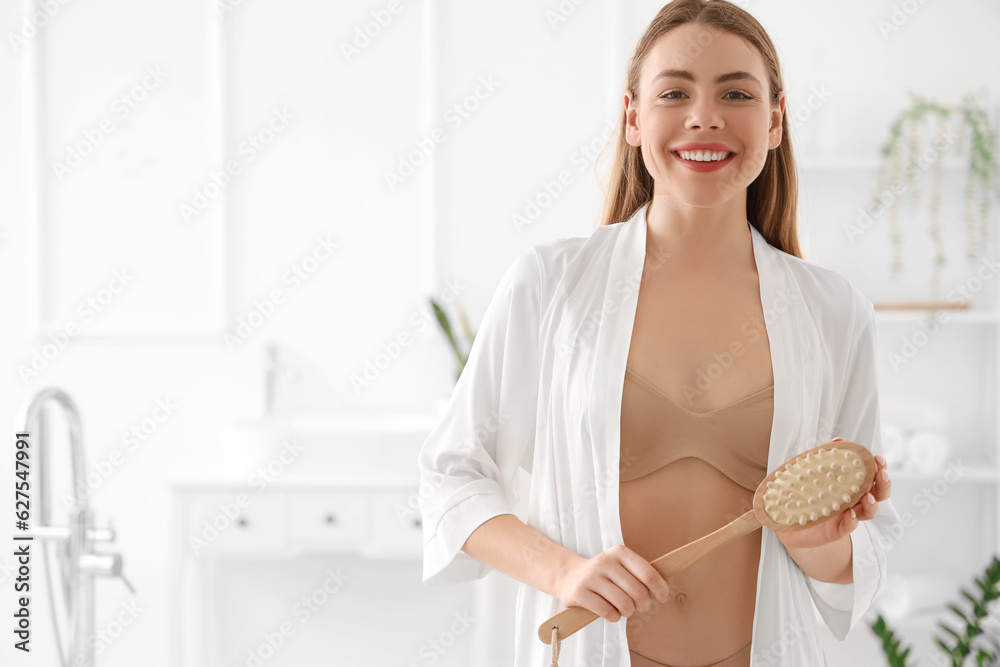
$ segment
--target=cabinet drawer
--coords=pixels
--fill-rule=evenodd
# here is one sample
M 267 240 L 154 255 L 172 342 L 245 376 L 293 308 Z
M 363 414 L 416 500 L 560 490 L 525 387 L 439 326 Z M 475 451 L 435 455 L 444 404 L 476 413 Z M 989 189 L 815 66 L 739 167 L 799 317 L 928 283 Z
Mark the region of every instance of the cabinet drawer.
M 292 544 L 297 548 L 313 550 L 344 550 L 353 551 L 361 549 L 370 537 L 369 525 L 370 519 L 370 496 L 368 492 L 345 491 L 302 491 L 292 494 L 290 523 Z
M 418 509 L 410 506 L 416 504 L 417 497 L 415 489 L 411 491 L 391 491 L 378 493 L 372 497 L 372 516 L 373 536 L 370 548 L 366 551 L 366 555 L 377 558 L 401 558 L 420 557 L 422 553 L 422 530 L 421 517 Z
M 261 550 L 279 550 L 285 546 L 286 502 L 284 493 L 249 489 L 245 491 L 218 491 L 194 493 L 189 497 L 186 526 L 187 550 L 198 556 L 257 552 Z

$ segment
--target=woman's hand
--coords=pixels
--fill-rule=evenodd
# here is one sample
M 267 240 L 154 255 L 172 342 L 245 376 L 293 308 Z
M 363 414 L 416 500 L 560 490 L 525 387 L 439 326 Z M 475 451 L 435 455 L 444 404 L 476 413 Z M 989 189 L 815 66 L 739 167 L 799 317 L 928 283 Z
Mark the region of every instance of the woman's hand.
M 650 607 L 653 598 L 662 603 L 667 601 L 670 589 L 662 576 L 649 562 L 624 545 L 615 545 L 597 556 L 575 560 L 561 573 L 557 587 L 559 600 L 567 607 L 574 606 L 584 607 L 611 622 L 617 622 L 622 616 L 630 617 L 639 609 L 644 611 Z
M 889 498 L 891 490 L 891 482 L 889 478 L 885 459 L 880 454 L 875 456 L 878 468 L 872 488 L 853 507 L 841 510 L 839 515 L 820 524 L 798 531 L 775 531 L 779 541 L 787 548 L 815 548 L 837 541 L 853 532 L 862 521 L 873 519 L 878 512 L 878 503 Z M 842 441 L 844 438 L 837 438 L 830 442 Z

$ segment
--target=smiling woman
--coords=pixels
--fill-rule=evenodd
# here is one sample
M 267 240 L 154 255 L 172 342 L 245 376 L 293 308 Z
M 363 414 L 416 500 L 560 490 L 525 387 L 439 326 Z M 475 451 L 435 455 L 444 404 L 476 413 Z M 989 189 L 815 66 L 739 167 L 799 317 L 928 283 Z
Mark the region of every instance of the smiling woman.
M 749 221 L 772 245 L 799 258 L 796 205 L 798 189 L 793 152 L 785 112 L 786 99 L 776 50 L 765 30 L 750 14 L 729 2 L 676 1 L 663 7 L 639 40 L 627 70 L 622 117 L 601 225 L 609 225 L 628 218 L 630 213 L 650 199 L 669 205 L 671 212 L 690 218 L 690 207 L 702 207 L 719 193 L 724 195 L 726 216 Z M 719 172 L 711 182 L 694 176 L 682 181 L 681 165 L 694 173 Z
M 627 69 L 603 224 L 588 237 L 558 239 L 530 247 L 500 279 L 446 412 L 420 452 L 425 583 L 459 583 L 496 570 L 519 581 L 515 665 L 544 664 L 538 639 L 564 667 L 594 666 L 821 667 L 827 664 L 819 634 L 821 624 L 842 641 L 871 606 L 886 581 L 886 539 L 900 526 L 881 452 L 874 305 L 840 274 L 802 260 L 796 224 L 797 186 L 782 81 L 774 46 L 757 20 L 726 0 L 676 0 L 661 9 L 640 39 Z M 861 500 L 790 536 L 757 527 L 666 579 L 650 561 L 712 533 L 747 511 L 762 480 L 787 460 L 838 437 L 867 448 L 878 463 L 875 485 Z M 578 606 L 605 620 L 560 635 L 554 615 Z M 481 429 L 493 413 L 507 417 L 493 432 Z

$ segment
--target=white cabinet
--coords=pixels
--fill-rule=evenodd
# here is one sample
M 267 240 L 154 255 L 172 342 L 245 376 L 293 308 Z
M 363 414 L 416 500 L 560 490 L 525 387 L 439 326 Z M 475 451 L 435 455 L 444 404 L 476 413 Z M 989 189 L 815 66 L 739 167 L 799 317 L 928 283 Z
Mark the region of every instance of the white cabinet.
M 197 667 L 219 664 L 215 616 L 221 611 L 213 594 L 213 572 L 231 559 L 269 559 L 289 561 L 301 555 L 315 553 L 356 553 L 372 559 L 422 559 L 422 531 L 415 503 L 417 483 L 412 479 L 381 475 L 368 477 L 284 478 L 262 489 L 246 483 L 222 480 L 176 481 L 172 483 L 173 534 L 170 559 L 172 603 L 173 664 Z
M 265 551 L 274 552 L 284 548 L 286 523 L 286 495 L 282 493 L 263 493 L 253 495 L 238 489 L 229 491 L 207 490 L 191 494 L 186 498 L 182 533 L 182 537 L 193 555 L 210 557 Z
M 289 506 L 289 537 L 291 547 L 296 550 L 362 550 L 369 544 L 373 531 L 371 506 L 372 494 L 362 491 L 299 491 L 288 494 Z
M 372 522 L 373 534 L 366 554 L 373 558 L 388 557 L 400 558 L 409 557 L 422 559 L 422 526 L 420 514 L 416 507 L 416 495 L 411 492 L 398 491 L 380 494 L 372 498 Z

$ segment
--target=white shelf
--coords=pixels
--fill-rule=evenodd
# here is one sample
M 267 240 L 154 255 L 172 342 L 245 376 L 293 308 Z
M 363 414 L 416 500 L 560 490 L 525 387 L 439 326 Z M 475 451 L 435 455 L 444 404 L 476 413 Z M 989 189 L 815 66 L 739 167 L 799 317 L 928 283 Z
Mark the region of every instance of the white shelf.
M 800 158 L 795 162 L 799 168 L 805 170 L 843 170 L 848 169 L 877 171 L 882 159 L 878 157 L 820 157 L 818 158 Z M 942 167 L 946 170 L 969 170 L 968 157 L 947 155 L 942 159 Z
M 279 490 L 322 489 L 343 488 L 367 490 L 386 489 L 416 489 L 419 485 L 419 474 L 409 476 L 354 473 L 354 474 L 290 475 L 286 474 L 274 480 L 267 488 Z M 171 488 L 184 491 L 195 490 L 226 490 L 230 491 L 251 490 L 256 494 L 258 488 L 245 476 L 237 476 L 217 474 L 210 471 L 200 474 L 170 474 L 164 482 Z
M 947 313 L 947 323 L 982 324 L 997 324 L 1000 320 L 997 313 L 986 310 L 971 309 L 967 310 L 959 310 L 939 309 L 938 311 L 926 310 L 902 310 L 898 311 L 876 310 L 875 317 L 877 322 L 892 323 L 917 323 L 927 320 L 935 312 L 942 312 Z
M 937 625 L 941 620 L 948 620 L 948 614 L 951 614 L 946 605 L 953 600 L 943 600 L 939 609 L 924 610 L 907 614 L 907 615 L 890 619 L 886 616 L 886 621 L 894 631 L 900 628 L 904 628 L 908 630 L 919 629 L 929 629 L 938 630 Z M 903 643 L 907 645 L 912 645 L 912 642 L 903 637 Z M 958 588 L 956 586 L 956 596 L 960 595 Z
M 926 473 L 906 472 L 890 468 L 891 480 L 898 485 L 892 495 L 909 499 L 914 492 L 947 484 L 962 489 L 956 496 L 965 511 L 961 525 L 968 528 L 950 544 L 939 544 L 934 536 L 914 527 L 914 542 L 921 549 L 935 549 L 934 559 L 926 558 L 921 551 L 889 555 L 889 574 L 895 574 L 904 559 L 906 569 L 920 575 L 936 573 L 931 563 L 962 562 L 962 570 L 973 565 L 977 577 L 988 564 L 988 554 L 1000 552 L 1000 448 L 996 439 L 1000 431 L 1000 395 L 1000 301 L 979 294 L 971 308 L 875 309 L 874 316 L 884 346 L 879 350 L 884 354 L 895 345 L 899 334 L 909 336 L 925 327 L 929 336 L 935 335 L 934 317 L 947 318 L 935 326 L 955 328 L 954 335 L 939 338 L 938 354 L 911 358 L 911 373 L 931 373 L 936 364 L 958 364 L 968 375 L 960 378 L 946 371 L 947 383 L 924 376 L 925 382 L 913 387 L 897 382 L 893 383 L 893 402 L 905 404 L 910 397 L 919 405 L 925 402 L 939 404 L 942 410 L 952 410 L 955 403 L 972 400 L 977 409 L 967 415 L 976 423 L 964 425 L 975 442 L 954 443 L 949 460 L 962 463 L 961 476 L 944 470 Z M 898 622 L 905 638 L 926 637 L 925 626 L 947 616 L 926 612 Z M 864 168 L 876 166 L 876 161 L 816 161 L 814 168 Z M 871 299 L 876 303 L 890 299 Z
M 956 483 L 996 483 L 1000 478 L 995 467 L 990 464 L 980 463 L 968 466 L 968 469 Z M 914 482 L 932 482 L 942 479 L 944 471 L 932 473 L 917 473 L 896 471 L 891 473 L 891 481 Z

